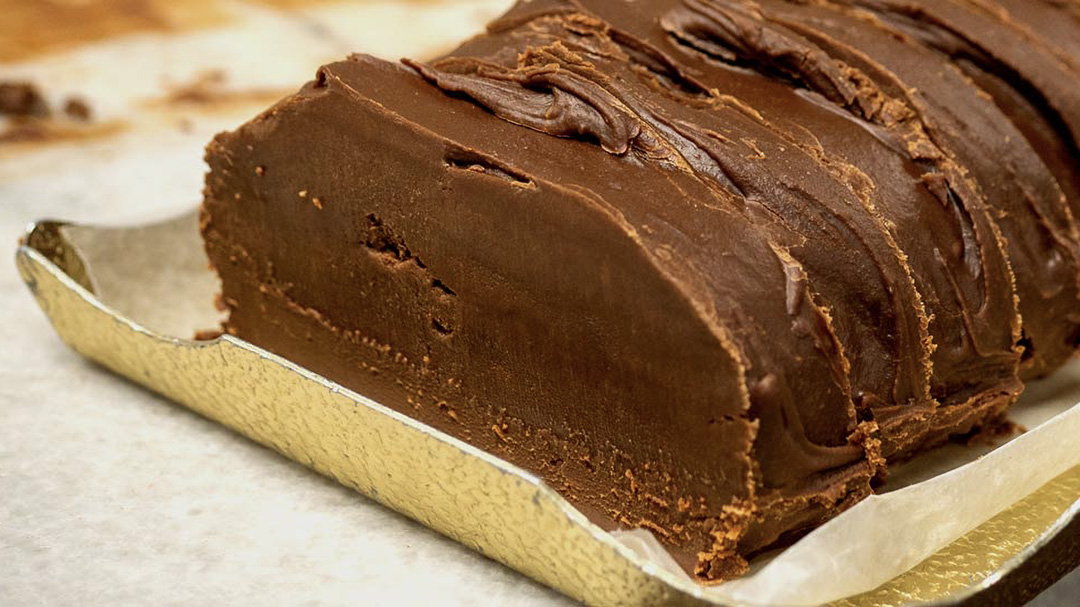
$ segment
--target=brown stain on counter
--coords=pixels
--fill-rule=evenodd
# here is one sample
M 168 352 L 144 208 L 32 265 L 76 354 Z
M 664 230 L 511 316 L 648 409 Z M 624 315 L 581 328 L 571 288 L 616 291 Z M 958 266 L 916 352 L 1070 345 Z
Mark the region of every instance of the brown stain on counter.
M 248 0 L 256 4 L 271 6 L 284 9 L 297 10 L 322 5 L 343 3 L 345 0 Z M 396 0 L 397 3 L 404 4 L 429 5 L 444 3 L 447 0 Z M 348 0 L 353 4 L 367 4 L 386 3 L 386 0 Z
M 167 98 L 154 100 L 143 106 L 133 120 L 116 119 L 94 122 L 81 121 L 70 117 L 38 117 L 0 120 L 0 160 L 15 155 L 23 155 L 63 145 L 78 145 L 104 141 L 132 132 L 152 132 L 159 129 L 190 131 L 193 123 L 201 118 L 218 116 L 250 108 L 261 107 L 283 96 L 284 92 L 265 90 L 237 90 L 195 100 L 171 100 Z
M 38 55 L 74 48 L 84 44 L 130 34 L 146 32 L 172 32 L 195 29 L 224 24 L 230 20 L 230 14 L 222 3 L 211 0 L 186 0 L 175 2 L 163 0 L 0 0 L 0 62 L 11 62 L 28 59 Z
M 283 88 L 279 89 L 262 87 L 248 88 L 231 88 L 228 83 L 228 74 L 223 70 L 208 70 L 198 74 L 189 81 L 169 86 L 164 96 L 144 102 L 143 107 L 149 110 L 173 110 L 177 111 L 194 110 L 201 112 L 210 112 L 241 108 L 251 106 L 253 112 L 261 111 L 267 105 L 292 93 L 293 88 Z
M 162 96 L 132 106 L 133 112 L 123 119 L 95 121 L 91 104 L 79 96 L 70 96 L 60 105 L 51 108 L 37 93 L 38 87 L 33 83 L 0 83 L 0 90 L 18 88 L 21 95 L 17 103 L 4 104 L 4 95 L 0 94 L 0 116 L 8 115 L 0 120 L 0 159 L 8 152 L 23 153 L 46 148 L 55 144 L 82 143 L 107 139 L 126 132 L 177 128 L 189 132 L 198 119 L 248 111 L 254 113 L 290 93 L 288 89 L 258 88 L 229 88 L 227 74 L 221 70 L 207 70 L 188 81 L 167 87 Z M 24 103 L 22 97 L 31 100 Z
M 323 5 L 340 4 L 344 0 L 252 0 L 232 5 L 216 0 L 0 0 L 0 64 L 21 61 L 49 53 L 73 49 L 86 44 L 137 33 L 173 33 L 226 25 L 240 17 L 244 4 L 292 12 Z M 437 3 L 442 0 L 406 0 L 409 4 L 424 5 Z M 381 0 L 359 0 L 363 3 L 374 3 Z
M 95 140 L 106 138 L 127 130 L 128 124 L 121 120 L 89 124 L 82 124 L 69 121 L 55 121 L 47 118 L 35 119 L 14 121 L 0 131 L 0 146 L 6 149 L 9 145 L 23 149 L 30 146 L 63 142 L 77 142 Z

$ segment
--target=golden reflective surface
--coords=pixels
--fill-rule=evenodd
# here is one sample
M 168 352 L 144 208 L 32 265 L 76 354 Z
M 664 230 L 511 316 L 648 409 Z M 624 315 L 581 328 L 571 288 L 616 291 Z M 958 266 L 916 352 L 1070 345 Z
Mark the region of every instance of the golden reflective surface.
M 19 271 L 62 339 L 77 352 L 165 396 L 533 578 L 587 603 L 601 605 L 710 605 L 693 582 L 668 574 L 624 548 L 529 474 L 242 341 L 229 337 L 199 343 L 154 332 L 107 306 L 93 294 L 96 264 L 108 263 L 107 255 L 88 263 L 68 238 L 69 231 L 78 230 L 82 241 L 108 251 L 110 241 L 124 242 L 123 250 L 165 241 L 193 227 L 193 216 L 143 228 L 96 230 L 43 221 L 34 227 L 16 254 Z M 846 606 L 990 604 L 1001 579 L 1045 547 L 1080 510 L 1080 471 L 1077 467 L 879 589 L 834 604 Z M 122 263 L 146 264 L 145 272 L 170 272 L 170 259 L 128 254 Z M 1024 571 L 1026 585 L 1036 591 L 1054 581 L 1054 573 Z M 187 266 L 177 268 L 178 275 L 201 261 L 199 250 L 186 252 Z M 1080 537 L 1070 537 L 1065 544 L 1075 546 Z M 186 292 L 178 289 L 172 296 L 182 298 Z M 155 296 L 158 307 L 170 307 Z

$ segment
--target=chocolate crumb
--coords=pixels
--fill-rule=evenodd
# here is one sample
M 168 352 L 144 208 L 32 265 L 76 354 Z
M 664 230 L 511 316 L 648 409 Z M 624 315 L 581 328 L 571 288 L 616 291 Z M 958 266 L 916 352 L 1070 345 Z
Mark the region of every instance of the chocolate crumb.
M 199 341 L 208 341 L 216 339 L 222 336 L 224 333 L 222 329 L 218 328 L 219 329 L 204 329 L 196 331 L 194 336 L 194 340 Z
M 80 97 L 76 96 L 67 97 L 63 110 L 65 115 L 71 119 L 82 122 L 87 122 L 91 120 L 92 116 L 92 112 L 90 107 L 86 101 Z
M 19 117 L 46 117 L 51 113 L 47 103 L 36 86 L 28 82 L 0 82 L 0 115 Z

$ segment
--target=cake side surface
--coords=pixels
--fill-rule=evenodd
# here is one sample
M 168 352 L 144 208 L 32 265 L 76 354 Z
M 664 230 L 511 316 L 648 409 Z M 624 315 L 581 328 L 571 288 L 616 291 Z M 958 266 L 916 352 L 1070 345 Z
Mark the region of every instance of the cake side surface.
M 686 195 L 700 184 L 629 160 L 606 167 L 588 156 L 605 153 L 583 142 L 573 155 L 544 135 L 525 133 L 464 101 L 449 103 L 410 69 L 362 57 L 323 69 L 316 83 L 236 132 L 220 136 L 207 151 L 210 166 L 202 226 L 211 260 L 223 279 L 229 331 L 535 472 L 605 527 L 646 526 L 672 547 L 683 565 L 707 578 L 727 578 L 743 569 L 747 536 L 768 543 L 789 529 L 817 523 L 868 493 L 872 468 L 848 393 L 845 361 L 823 312 L 810 298 L 786 304 L 804 288 L 797 266 L 729 212 L 684 210 L 672 200 L 673 179 Z M 789 469 L 790 483 L 763 492 L 756 479 L 762 469 Z M 727 261 L 706 263 L 705 251 Z M 621 190 L 621 183 L 639 183 L 635 191 Z

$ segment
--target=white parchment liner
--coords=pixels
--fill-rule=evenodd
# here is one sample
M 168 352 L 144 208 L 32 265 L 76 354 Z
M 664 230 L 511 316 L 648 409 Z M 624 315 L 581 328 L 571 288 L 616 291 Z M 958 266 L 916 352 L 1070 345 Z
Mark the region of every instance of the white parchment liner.
M 704 590 L 706 595 L 720 601 L 759 605 L 818 605 L 873 590 L 899 575 L 1080 463 L 1080 360 L 1074 360 L 1051 378 L 1034 383 L 1012 411 L 1011 419 L 1031 429 L 998 447 L 951 445 L 923 455 L 896 470 L 883 493 L 868 498 L 800 540 L 745 577 Z M 612 532 L 619 541 L 677 575 L 686 575 L 649 531 L 639 530 Z

